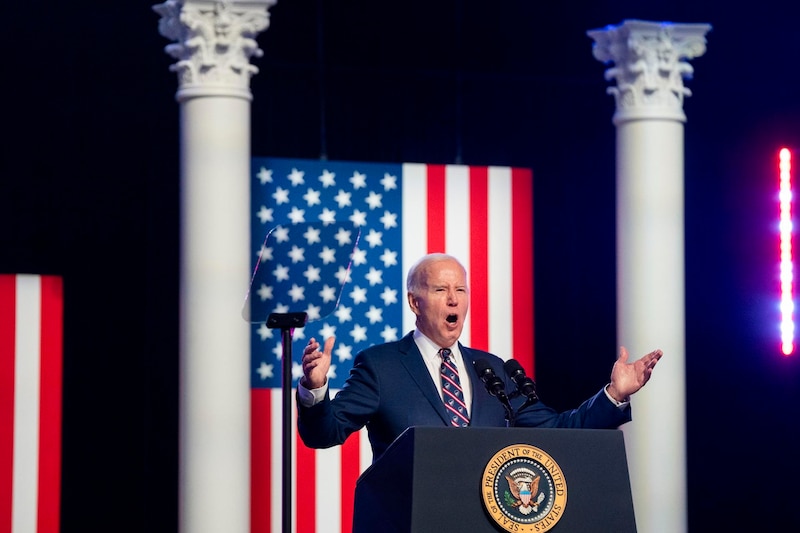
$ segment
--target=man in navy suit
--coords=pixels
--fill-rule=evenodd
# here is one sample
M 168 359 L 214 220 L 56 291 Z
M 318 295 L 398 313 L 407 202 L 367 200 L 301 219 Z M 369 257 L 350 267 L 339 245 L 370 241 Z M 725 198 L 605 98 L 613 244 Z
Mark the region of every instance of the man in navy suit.
M 309 340 L 302 357 L 303 375 L 297 388 L 299 409 L 298 428 L 302 440 L 308 447 L 325 448 L 342 444 L 351 433 L 366 425 L 375 461 L 403 431 L 412 426 L 451 426 L 452 418 L 445 407 L 440 376 L 442 361 L 441 350 L 448 348 L 459 377 L 468 426 L 501 427 L 509 424 L 509 410 L 486 389 L 474 365 L 477 360 L 481 368 L 503 382 L 499 396 L 510 395 L 516 387 L 503 370 L 503 360 L 492 354 L 464 346 L 458 342 L 469 307 L 469 292 L 466 270 L 456 258 L 445 254 L 431 254 L 423 257 L 410 269 L 407 279 L 407 297 L 410 308 L 416 316 L 416 329 L 398 341 L 372 346 L 357 355 L 350 375 L 341 391 L 332 399 L 329 394 L 327 380 L 335 338 L 326 339 L 323 348 L 313 337 Z M 631 420 L 629 401 L 631 395 L 645 385 L 662 354 L 661 350 L 656 350 L 630 364 L 624 346 L 612 370 L 609 384 L 577 408 L 559 413 L 537 401 L 512 415 L 513 425 L 521 427 L 554 427 L 611 429 Z M 518 409 L 524 399 L 520 397 L 510 411 Z

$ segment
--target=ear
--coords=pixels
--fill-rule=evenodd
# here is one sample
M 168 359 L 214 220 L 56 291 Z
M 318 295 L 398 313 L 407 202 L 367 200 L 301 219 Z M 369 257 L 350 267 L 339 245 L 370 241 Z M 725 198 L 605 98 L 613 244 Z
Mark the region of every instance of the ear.
M 415 315 L 419 315 L 420 314 L 417 300 L 414 295 L 410 292 L 407 293 L 407 298 L 409 306 L 412 311 Z

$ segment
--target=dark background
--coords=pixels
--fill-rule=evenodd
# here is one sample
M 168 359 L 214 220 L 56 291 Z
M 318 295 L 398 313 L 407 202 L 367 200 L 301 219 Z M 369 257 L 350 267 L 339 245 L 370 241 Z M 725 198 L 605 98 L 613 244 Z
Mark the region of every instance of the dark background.
M 397 2 L 280 0 L 271 10 L 271 27 L 257 39 L 265 55 L 252 61 L 262 71 L 253 78 L 253 155 L 351 160 L 512 165 L 533 168 L 535 187 L 536 376 L 541 397 L 555 408 L 573 407 L 604 384 L 617 350 L 615 326 L 615 156 L 614 101 L 585 31 L 632 19 L 712 24 L 706 54 L 694 60 L 685 130 L 688 478 L 689 530 L 796 531 L 800 525 L 797 511 L 800 355 L 781 356 L 778 323 L 777 151 L 781 146 L 800 147 L 798 7 L 792 2 L 764 1 L 739 5 L 692 0 L 647 9 L 642 1 L 487 2 L 446 0 Z M 178 238 L 178 84 L 150 2 L 78 2 L 13 2 L 5 8 L 0 28 L 4 53 L 2 144 L 0 163 L 0 271 L 63 274 L 66 294 L 62 531 L 173 531 L 177 530 Z

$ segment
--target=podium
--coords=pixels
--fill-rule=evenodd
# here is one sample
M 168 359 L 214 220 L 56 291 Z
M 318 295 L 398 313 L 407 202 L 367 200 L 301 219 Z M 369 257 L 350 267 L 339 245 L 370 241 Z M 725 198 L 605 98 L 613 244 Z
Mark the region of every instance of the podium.
M 356 484 L 353 533 L 390 532 L 495 532 L 499 531 L 604 532 L 627 533 L 636 531 L 629 476 L 622 432 L 617 430 L 514 428 L 456 428 L 412 427 L 399 436 L 386 452 L 361 475 Z M 540 479 L 533 489 L 523 493 L 535 501 L 539 496 L 541 509 L 529 506 L 519 522 L 515 516 L 505 517 L 503 509 L 511 509 L 512 514 L 525 507 L 511 478 L 523 483 L 530 482 L 532 477 Z

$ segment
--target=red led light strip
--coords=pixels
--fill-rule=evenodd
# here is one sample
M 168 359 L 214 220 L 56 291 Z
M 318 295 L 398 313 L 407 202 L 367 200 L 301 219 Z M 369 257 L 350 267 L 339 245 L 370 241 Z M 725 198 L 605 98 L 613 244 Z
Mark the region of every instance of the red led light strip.
M 780 306 L 781 312 L 781 348 L 784 355 L 791 355 L 794 351 L 794 321 L 793 316 L 794 308 L 793 285 L 792 234 L 792 216 L 791 209 L 792 195 L 791 172 L 791 152 L 784 147 L 779 153 L 780 189 L 779 197 L 780 201 L 780 269 L 781 302 Z

